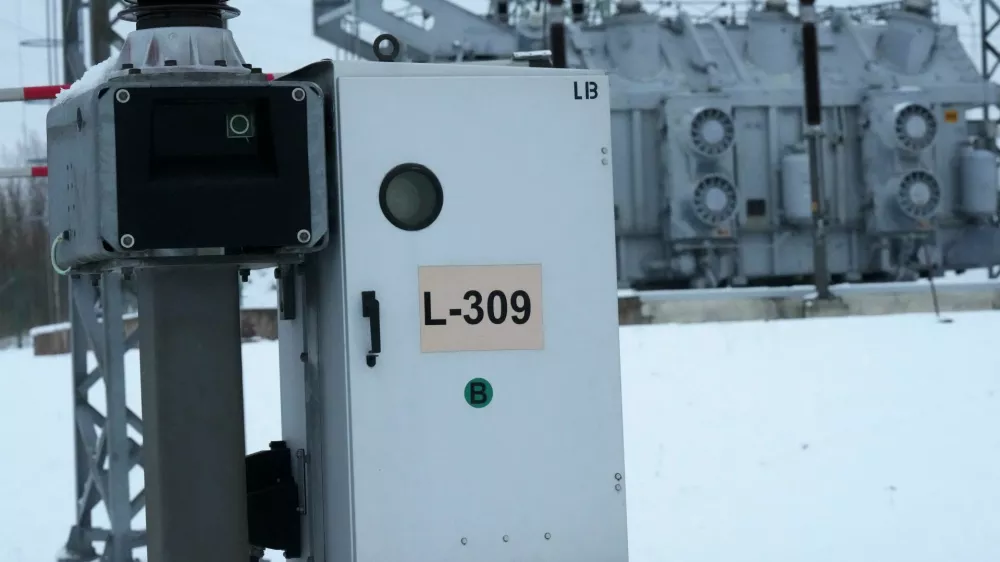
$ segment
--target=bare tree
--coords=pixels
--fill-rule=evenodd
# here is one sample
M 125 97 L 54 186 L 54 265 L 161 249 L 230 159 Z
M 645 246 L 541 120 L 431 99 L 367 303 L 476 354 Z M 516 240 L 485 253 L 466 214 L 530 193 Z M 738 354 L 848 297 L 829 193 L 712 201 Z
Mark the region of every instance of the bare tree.
M 45 222 L 47 191 L 47 181 L 43 178 L 29 179 L 12 179 L 0 183 L 0 337 L 23 336 L 32 326 L 66 321 L 66 280 L 54 273 L 49 260 L 49 239 Z M 4 151 L 0 157 L 5 166 L 22 166 L 31 161 L 44 158 L 45 150 L 43 141 L 34 135 Z

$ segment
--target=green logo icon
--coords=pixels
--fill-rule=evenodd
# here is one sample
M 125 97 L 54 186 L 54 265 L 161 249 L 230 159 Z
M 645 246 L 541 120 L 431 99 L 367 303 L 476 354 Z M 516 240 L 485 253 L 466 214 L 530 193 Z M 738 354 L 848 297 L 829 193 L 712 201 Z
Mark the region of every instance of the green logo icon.
M 488 405 L 492 401 L 493 395 L 493 389 L 491 384 L 486 380 L 482 378 L 475 378 L 468 382 L 465 387 L 464 394 L 466 402 L 474 408 L 482 408 Z

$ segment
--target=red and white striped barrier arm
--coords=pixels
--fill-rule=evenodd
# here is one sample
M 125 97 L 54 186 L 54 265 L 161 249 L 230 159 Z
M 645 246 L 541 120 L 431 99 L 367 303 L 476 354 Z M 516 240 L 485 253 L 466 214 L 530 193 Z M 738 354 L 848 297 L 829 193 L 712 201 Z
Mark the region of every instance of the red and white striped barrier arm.
M 59 92 L 69 87 L 68 85 L 55 85 L 51 86 L 36 86 L 16 88 L 0 88 L 0 102 L 33 101 L 54 99 Z
M 70 87 L 70 85 L 49 85 L 47 86 L 34 86 L 15 88 L 0 88 L 0 102 L 36 101 L 47 100 L 53 100 L 59 92 Z M 275 74 L 265 74 L 269 81 L 284 76 L 285 72 Z
M 28 166 L 30 167 L 8 168 L 0 168 L 0 179 L 33 178 L 47 177 L 48 173 L 48 166 Z

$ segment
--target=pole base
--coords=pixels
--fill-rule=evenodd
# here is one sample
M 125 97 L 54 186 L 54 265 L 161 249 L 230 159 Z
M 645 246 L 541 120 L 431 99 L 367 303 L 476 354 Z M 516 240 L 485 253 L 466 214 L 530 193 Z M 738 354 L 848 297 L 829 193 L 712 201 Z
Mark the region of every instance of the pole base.
M 825 298 L 822 298 L 818 296 L 808 297 L 803 300 L 803 318 L 834 317 L 846 316 L 849 308 L 846 302 L 836 295 L 831 295 Z
M 64 547 L 57 555 L 56 562 L 91 562 L 96 560 L 100 557 L 96 552 L 91 543 L 84 538 L 84 530 L 77 525 L 71 527 L 70 532 Z

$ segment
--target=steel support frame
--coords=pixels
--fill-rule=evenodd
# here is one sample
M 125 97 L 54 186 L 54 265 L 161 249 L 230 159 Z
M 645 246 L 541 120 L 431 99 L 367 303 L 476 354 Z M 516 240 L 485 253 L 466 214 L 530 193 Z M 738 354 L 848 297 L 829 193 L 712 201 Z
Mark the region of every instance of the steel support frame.
M 368 24 L 381 31 L 393 34 L 403 46 L 402 56 L 406 60 L 425 62 L 448 60 L 461 60 L 467 54 L 488 58 L 509 58 L 517 49 L 516 35 L 512 30 L 471 12 L 450 0 L 407 0 L 408 7 L 401 12 L 386 9 L 381 2 L 370 2 L 366 0 L 313 0 L 313 34 L 353 56 L 368 60 L 375 60 L 371 44 L 357 35 L 361 32 L 360 24 Z M 433 17 L 433 28 L 425 29 L 422 20 Z
M 128 407 L 126 400 L 124 355 L 126 351 L 137 346 L 139 335 L 138 328 L 126 338 L 123 316 L 122 279 L 120 273 L 106 273 L 99 276 L 74 276 L 70 281 L 70 299 L 71 321 L 70 338 L 73 380 L 74 438 L 76 482 L 76 505 L 75 518 L 59 562 L 133 562 L 132 550 L 145 545 L 145 530 L 132 528 L 132 520 L 145 506 L 145 493 L 141 489 L 133 496 L 130 490 L 129 474 L 134 468 L 143 466 L 141 445 L 129 436 L 126 428 L 130 427 L 141 436 L 144 427 L 138 415 Z M 89 400 L 90 391 L 99 381 L 104 385 L 106 406 L 103 415 Z M 93 510 L 100 504 L 104 506 L 110 523 L 109 528 L 98 528 L 93 525 Z M 88 351 L 93 351 L 97 364 L 94 369 L 88 370 Z M 102 317 L 95 311 L 99 285 Z M 96 543 L 104 543 L 99 554 L 95 547 Z
M 1000 64 L 1000 49 L 996 46 L 995 41 L 997 31 L 1000 26 L 1000 4 L 995 0 L 980 0 L 979 9 L 981 40 L 981 66 L 984 78 L 992 80 Z

